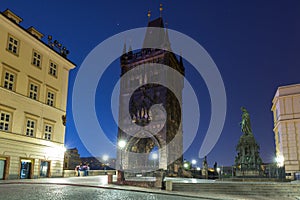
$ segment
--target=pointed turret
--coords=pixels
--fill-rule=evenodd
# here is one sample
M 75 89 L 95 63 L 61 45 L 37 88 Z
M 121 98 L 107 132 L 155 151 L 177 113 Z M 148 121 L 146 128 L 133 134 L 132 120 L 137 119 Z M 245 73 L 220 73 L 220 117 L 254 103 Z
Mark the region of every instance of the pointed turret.
M 167 24 L 166 22 L 166 27 L 164 39 L 164 45 L 165 49 L 170 51 L 171 50 L 171 46 L 169 38 L 168 30 L 167 25 Z
M 125 42 L 124 44 L 123 51 L 123 55 L 127 53 L 126 44 Z
M 128 51 L 128 53 L 132 53 L 132 48 L 130 44 Z
M 180 66 L 184 67 L 183 66 L 183 62 L 182 55 L 180 55 L 180 61 L 179 62 Z

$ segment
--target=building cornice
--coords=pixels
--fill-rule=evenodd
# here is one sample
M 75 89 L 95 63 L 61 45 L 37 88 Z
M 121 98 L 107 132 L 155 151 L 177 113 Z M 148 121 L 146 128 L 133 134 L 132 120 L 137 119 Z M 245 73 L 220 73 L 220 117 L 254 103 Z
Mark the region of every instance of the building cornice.
M 52 52 L 53 52 L 64 60 L 68 62 L 69 64 L 73 66 L 73 69 L 76 65 L 76 64 L 72 62 L 72 61 L 65 57 L 64 57 L 48 45 L 40 39 L 37 38 L 26 29 L 20 25 L 12 21 L 11 19 L 1 12 L 0 11 L 0 16 L 2 16 L 4 20 L 8 21 L 6 22 L 13 26 L 17 27 L 19 29 L 25 34 L 31 37 L 34 41 L 38 41 L 41 44 L 47 48 Z

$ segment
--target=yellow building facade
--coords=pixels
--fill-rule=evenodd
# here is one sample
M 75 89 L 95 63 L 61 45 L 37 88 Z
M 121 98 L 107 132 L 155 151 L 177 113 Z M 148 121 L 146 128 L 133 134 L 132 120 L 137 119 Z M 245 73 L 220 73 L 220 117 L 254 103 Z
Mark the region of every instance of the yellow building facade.
M 275 135 L 276 151 L 277 161 L 279 165 L 285 165 L 286 177 L 290 179 L 293 179 L 296 173 L 300 171 L 300 84 L 294 84 L 296 85 L 291 85 L 280 87 L 278 89 L 273 100 L 273 104 L 272 109 L 274 116 L 274 131 Z
M 20 26 L 22 19 L 9 10 L 0 13 L 0 179 L 36 178 L 43 177 L 57 177 L 63 175 L 64 143 L 65 127 L 63 123 L 66 113 L 66 109 L 69 71 L 76 66 L 63 55 L 41 41 L 43 35 L 32 27 L 25 29 Z

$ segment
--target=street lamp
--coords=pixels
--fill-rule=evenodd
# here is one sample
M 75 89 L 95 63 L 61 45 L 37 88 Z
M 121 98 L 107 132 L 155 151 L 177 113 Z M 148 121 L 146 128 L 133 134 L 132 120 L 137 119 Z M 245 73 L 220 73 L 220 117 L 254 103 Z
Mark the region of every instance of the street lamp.
M 103 155 L 102 160 L 103 158 L 104 163 L 104 167 L 105 173 L 106 175 L 106 168 L 107 162 L 109 158 L 109 156 L 107 155 Z
M 109 156 L 107 155 L 103 155 L 102 159 L 104 159 L 102 160 L 106 162 L 109 158 Z
M 188 169 L 189 165 L 188 163 L 184 163 L 183 166 L 185 169 Z
M 120 163 L 121 171 L 123 169 L 122 156 L 122 152 L 124 148 L 126 145 L 126 141 L 124 140 L 120 140 L 118 143 L 118 145 L 121 151 L 121 156 Z
M 198 167 L 196 169 L 197 171 L 197 173 L 200 177 L 201 175 L 201 169 L 202 168 Z
M 284 170 L 283 172 L 284 162 L 284 157 L 282 155 L 278 155 L 275 159 L 275 160 L 277 164 L 277 175 L 279 176 L 278 178 L 282 179 L 284 175 L 283 176 Z
M 126 141 L 125 140 L 121 140 L 118 142 L 118 146 L 122 149 L 126 146 Z
M 192 165 L 194 165 L 198 162 L 194 159 L 191 161 Z
M 194 158 L 191 162 L 193 171 L 194 175 L 195 173 L 195 166 L 197 162 Z
M 276 157 L 276 160 L 275 158 L 278 167 L 283 167 L 284 163 L 284 157 L 281 155 L 280 155 Z
M 154 159 L 154 167 L 156 167 L 156 161 L 158 158 L 158 154 L 157 153 L 153 153 L 152 156 L 153 161 Z
M 217 170 L 219 178 L 220 181 L 220 168 L 218 166 Z

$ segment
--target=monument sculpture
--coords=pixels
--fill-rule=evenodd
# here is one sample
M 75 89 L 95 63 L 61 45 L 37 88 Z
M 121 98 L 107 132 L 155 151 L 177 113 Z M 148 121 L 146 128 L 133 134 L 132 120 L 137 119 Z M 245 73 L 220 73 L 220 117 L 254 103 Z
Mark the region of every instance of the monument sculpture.
M 250 120 L 250 116 L 247 110 L 243 107 L 241 108 L 242 112 L 242 120 L 240 124 L 241 126 L 241 132 L 243 133 L 239 140 L 239 141 L 236 147 L 237 155 L 235 159 L 235 163 L 237 171 L 236 172 L 236 176 L 259 176 L 259 175 L 261 171 L 261 167 L 262 161 L 259 155 L 259 150 L 260 148 L 256 141 L 252 132 L 252 130 Z
M 202 174 L 203 178 L 208 179 L 208 168 L 207 157 L 206 155 L 202 163 Z

